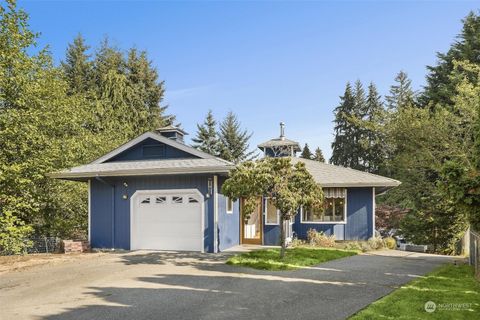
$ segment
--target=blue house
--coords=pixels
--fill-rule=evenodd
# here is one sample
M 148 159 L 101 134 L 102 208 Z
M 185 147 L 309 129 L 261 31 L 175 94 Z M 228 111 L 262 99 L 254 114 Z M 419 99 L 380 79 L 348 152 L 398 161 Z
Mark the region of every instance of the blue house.
M 241 200 L 235 202 L 221 194 L 221 188 L 234 164 L 191 147 L 184 143 L 185 131 L 173 126 L 168 126 L 139 136 L 89 164 L 50 174 L 54 178 L 88 182 L 88 236 L 93 248 L 125 249 L 180 250 L 211 252 L 218 252 L 239 244 L 252 244 L 275 245 L 279 243 L 279 211 L 266 199 L 259 199 L 257 210 L 246 220 L 242 219 L 240 212 Z M 311 228 L 333 235 L 339 240 L 366 240 L 375 234 L 375 195 L 400 184 L 395 180 L 351 169 L 295 157 L 300 148 L 298 143 L 285 138 L 282 125 L 281 135 L 258 146 L 268 157 L 290 157 L 293 163 L 303 161 L 314 178 L 323 188 L 326 198 L 325 210 L 318 211 L 302 208 L 293 221 L 286 223 L 284 227 L 290 239 L 295 233 L 300 238 L 306 238 L 307 231 Z

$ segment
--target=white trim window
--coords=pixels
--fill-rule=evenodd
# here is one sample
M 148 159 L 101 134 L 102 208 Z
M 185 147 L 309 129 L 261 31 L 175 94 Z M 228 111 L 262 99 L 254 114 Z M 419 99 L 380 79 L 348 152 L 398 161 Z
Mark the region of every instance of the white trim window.
M 229 214 L 233 214 L 234 203 L 232 199 L 228 197 L 225 197 L 226 201 L 226 213 Z
M 280 212 L 274 205 L 272 201 L 269 201 L 269 198 L 265 198 L 265 225 L 279 225 L 280 217 Z
M 302 208 L 301 217 L 301 222 L 304 223 L 335 224 L 338 223 L 346 223 L 347 204 L 346 189 L 344 188 L 323 188 L 325 199 L 323 208 L 311 209 L 313 208 Z

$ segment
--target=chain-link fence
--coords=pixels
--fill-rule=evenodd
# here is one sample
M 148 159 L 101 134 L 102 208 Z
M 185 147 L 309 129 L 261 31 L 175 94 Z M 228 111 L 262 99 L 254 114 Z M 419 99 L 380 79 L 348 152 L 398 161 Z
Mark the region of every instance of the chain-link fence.
M 56 237 L 37 237 L 33 238 L 28 239 L 33 242 L 32 246 L 27 249 L 28 254 L 29 253 L 55 253 L 59 252 L 61 244 L 61 239 Z
M 480 234 L 476 231 L 470 230 L 470 238 L 469 259 L 470 265 L 474 266 L 476 278 L 480 280 Z

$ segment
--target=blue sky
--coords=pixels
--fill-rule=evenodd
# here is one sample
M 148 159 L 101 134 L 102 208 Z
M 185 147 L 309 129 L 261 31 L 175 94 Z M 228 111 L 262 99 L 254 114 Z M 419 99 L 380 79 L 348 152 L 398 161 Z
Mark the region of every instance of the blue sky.
M 91 46 L 96 46 L 106 34 L 117 46 L 125 49 L 132 46 L 146 50 L 166 84 L 165 102 L 191 137 L 195 134 L 196 123 L 202 122 L 209 108 L 219 120 L 230 110 L 236 113 L 245 128 L 254 133 L 250 143 L 252 148 L 263 141 L 279 135 L 279 121 L 286 122 L 286 136 L 314 148 L 320 146 L 328 158 L 331 154 L 330 145 L 333 139 L 333 110 L 337 104 L 347 81 L 375 82 L 382 94 L 386 94 L 398 70 L 406 70 L 418 90 L 424 83 L 426 65 L 435 64 L 435 51 L 446 51 L 461 28 L 461 19 L 471 10 L 478 11 L 478 2 L 421 2 L 361 1 L 257 2 L 215 2 L 185 1 L 181 2 L 141 1 L 18 1 L 30 15 L 31 28 L 41 33 L 40 45 L 48 44 L 57 62 L 63 58 L 67 44 L 80 32 Z

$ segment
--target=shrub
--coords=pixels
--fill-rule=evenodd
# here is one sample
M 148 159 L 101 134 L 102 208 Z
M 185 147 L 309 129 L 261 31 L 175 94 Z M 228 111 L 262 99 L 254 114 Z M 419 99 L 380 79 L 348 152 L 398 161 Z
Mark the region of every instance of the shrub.
M 324 232 L 319 232 L 314 229 L 309 229 L 307 232 L 307 239 L 309 244 L 313 246 L 326 247 L 335 247 L 335 237 L 334 235 L 328 236 L 323 233 Z
M 389 249 L 395 249 L 396 247 L 396 241 L 395 239 L 391 237 L 388 237 L 384 239 L 385 248 L 386 246 Z
M 299 247 L 305 245 L 305 241 L 297 238 L 294 238 L 291 243 L 291 247 Z
M 13 254 L 19 254 L 26 253 L 27 248 L 31 247 L 33 242 L 26 239 L 33 231 L 33 229 L 31 226 L 25 225 L 25 223 L 8 211 L 6 211 L 0 215 L 0 253 L 4 255 Z
M 380 237 L 373 237 L 369 239 L 368 240 L 368 244 L 371 249 L 376 250 L 384 248 L 384 243 L 382 238 Z
M 362 249 L 362 247 L 360 243 L 356 241 L 351 241 L 353 242 L 348 242 L 345 247 L 345 249 L 350 250 L 361 251 Z

